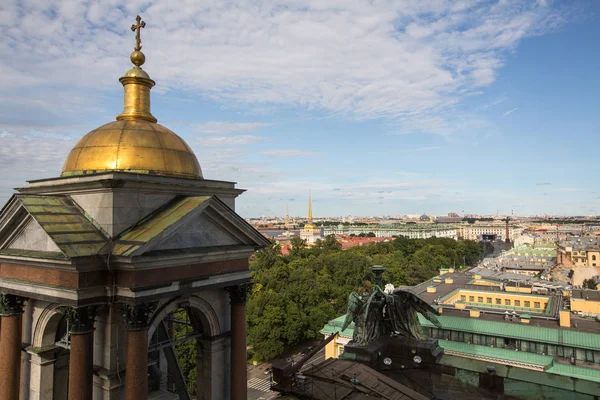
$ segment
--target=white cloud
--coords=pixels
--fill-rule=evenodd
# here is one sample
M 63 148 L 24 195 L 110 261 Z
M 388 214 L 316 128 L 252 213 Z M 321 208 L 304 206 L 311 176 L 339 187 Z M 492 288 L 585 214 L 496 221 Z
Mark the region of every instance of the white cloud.
M 303 157 L 309 157 L 321 154 L 317 152 L 299 150 L 289 149 L 279 149 L 277 150 L 270 150 L 261 152 L 261 154 L 271 157 L 280 158 Z
M 517 110 L 517 108 L 512 108 L 514 109 L 511 109 L 507 111 L 503 114 L 503 117 L 505 117 L 511 114 Z
M 198 139 L 197 141 L 200 146 L 210 147 L 233 146 L 239 146 L 253 144 L 257 143 L 265 139 L 262 137 L 251 135 L 235 135 L 233 136 L 206 136 Z
M 454 104 L 464 96 L 493 81 L 505 55 L 527 36 L 541 33 L 561 22 L 558 14 L 549 7 L 540 7 L 528 1 L 493 2 L 467 1 L 459 3 L 431 0 L 365 2 L 274 0 L 252 1 L 215 0 L 180 2 L 176 8 L 168 1 L 131 0 L 125 7 L 112 0 L 104 3 L 50 0 L 33 5 L 8 2 L 0 19 L 0 33 L 4 39 L 0 50 L 0 89 L 51 85 L 60 90 L 114 90 L 116 78 L 124 73 L 133 39 L 128 27 L 140 9 L 148 25 L 141 33 L 147 60 L 146 69 L 157 82 L 157 90 L 189 90 L 226 104 L 297 106 L 361 118 L 394 118 L 424 115 Z
M 215 135 L 216 134 L 245 133 L 249 133 L 254 132 L 260 128 L 273 125 L 269 123 L 257 122 L 240 122 L 218 121 L 210 121 L 208 122 L 194 125 L 194 129 L 199 133 Z

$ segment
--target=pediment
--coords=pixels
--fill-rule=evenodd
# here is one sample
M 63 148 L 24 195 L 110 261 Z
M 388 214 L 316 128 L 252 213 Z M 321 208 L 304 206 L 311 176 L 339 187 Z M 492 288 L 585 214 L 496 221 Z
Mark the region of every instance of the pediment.
M 70 258 L 92 256 L 97 255 L 103 249 L 107 242 L 106 236 L 82 210 L 67 196 L 41 195 L 15 195 L 9 201 L 2 211 L 0 218 L 0 252 L 7 254 L 17 254 L 35 258 L 39 257 L 43 258 L 51 255 Z
M 191 196 L 174 200 L 166 206 L 120 236 L 113 251 L 113 255 L 127 256 L 132 257 L 155 251 L 180 250 L 230 246 L 249 246 L 258 248 L 268 245 L 269 241 L 226 205 L 214 196 Z
M 212 220 L 206 215 L 200 214 L 178 229 L 154 248 L 154 250 L 166 250 L 190 248 L 199 248 L 223 246 L 237 245 L 244 244 L 243 242 L 234 236 L 217 223 Z
M 6 248 L 16 250 L 38 251 L 45 252 L 62 252 L 58 246 L 35 219 L 29 217 L 29 220 L 7 245 Z

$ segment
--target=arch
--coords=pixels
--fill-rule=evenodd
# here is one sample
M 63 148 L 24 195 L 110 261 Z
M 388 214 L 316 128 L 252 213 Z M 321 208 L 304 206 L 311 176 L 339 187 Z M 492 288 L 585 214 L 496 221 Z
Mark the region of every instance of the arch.
M 60 323 L 64 316 L 59 311 L 60 305 L 56 304 L 51 304 L 42 311 L 36 323 L 33 338 L 33 347 L 39 348 L 54 345 L 56 338 L 56 334 Z
M 197 315 L 200 319 L 202 326 L 203 333 L 208 337 L 218 336 L 221 332 L 218 316 L 211 305 L 206 300 L 194 295 L 173 298 L 159 305 L 157 310 L 151 320 L 148 331 L 148 340 L 151 341 L 154 333 L 160 322 L 170 314 L 174 312 L 183 305 L 187 306 L 192 309 L 198 311 Z

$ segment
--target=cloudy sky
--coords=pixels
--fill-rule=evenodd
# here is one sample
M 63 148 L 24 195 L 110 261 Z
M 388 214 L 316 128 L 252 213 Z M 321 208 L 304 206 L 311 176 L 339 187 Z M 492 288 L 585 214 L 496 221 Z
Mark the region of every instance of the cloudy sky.
M 69 150 L 83 134 L 111 120 L 122 111 L 122 88 L 117 79 L 130 67 L 129 56 L 135 39 L 129 28 L 139 12 L 148 25 L 141 34 L 147 61 L 144 68 L 158 84 L 153 90 L 152 111 L 161 123 L 181 135 L 195 150 L 206 178 L 236 181 L 248 191 L 239 198 L 238 211 L 244 216 L 283 215 L 287 204 L 292 215 L 305 215 L 308 190 L 312 189 L 315 215 L 372 215 L 428 213 L 441 215 L 449 212 L 582 215 L 600 214 L 599 162 L 600 150 L 600 2 L 593 0 L 568 1 L 540 0 L 291 0 L 69 1 L 2 0 L 0 7 L 0 202 L 5 203 L 14 187 L 23 186 L 26 180 L 58 176 Z

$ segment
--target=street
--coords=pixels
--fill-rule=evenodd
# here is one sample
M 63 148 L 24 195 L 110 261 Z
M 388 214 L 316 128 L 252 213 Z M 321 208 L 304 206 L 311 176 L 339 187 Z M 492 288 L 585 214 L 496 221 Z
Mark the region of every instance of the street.
M 265 371 L 271 368 L 271 362 L 267 362 L 254 366 L 248 366 L 248 380 L 247 384 L 248 390 L 248 400 L 266 400 L 273 399 L 278 397 L 278 393 L 269 390 L 270 386 L 271 377 L 270 373 L 265 374 Z M 306 362 L 302 368 L 301 371 L 311 367 L 312 365 L 324 360 L 325 349 L 323 348 Z M 303 357 L 299 352 L 290 356 L 290 357 L 294 363 L 298 361 Z

